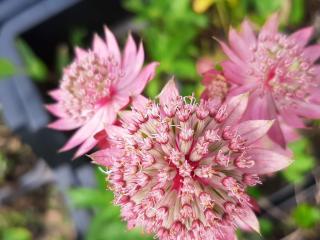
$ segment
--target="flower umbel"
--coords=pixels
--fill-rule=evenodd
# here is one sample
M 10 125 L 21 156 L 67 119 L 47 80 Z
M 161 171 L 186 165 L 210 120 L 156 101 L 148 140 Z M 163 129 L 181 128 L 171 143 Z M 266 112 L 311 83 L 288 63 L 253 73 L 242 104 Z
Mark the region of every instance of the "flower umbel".
M 165 87 L 159 97 L 159 103 L 149 101 L 141 96 L 133 104 L 133 110 L 122 114 L 122 127 L 114 126 L 106 130 L 109 143 L 108 147 L 91 155 L 94 162 L 110 168 L 109 183 L 115 195 L 115 204 L 120 205 L 122 216 L 128 223 L 129 227 L 141 226 L 148 232 L 155 233 L 157 237 L 164 240 L 183 239 L 197 239 L 201 240 L 214 239 L 235 239 L 234 230 L 239 226 L 245 226 L 252 230 L 259 231 L 258 222 L 251 208 L 250 199 L 246 192 L 246 187 L 255 185 L 260 183 L 259 175 L 274 172 L 287 166 L 291 161 L 285 156 L 270 150 L 261 148 L 257 142 L 267 133 L 273 121 L 257 120 L 238 123 L 247 105 L 247 95 L 240 95 L 221 105 L 215 102 L 202 100 L 198 104 L 193 96 L 181 97 L 173 81 L 170 81 Z
M 141 93 L 147 83 L 154 75 L 157 63 L 151 63 L 142 69 L 144 58 L 144 51 L 141 43 L 138 49 L 132 37 L 129 35 L 123 54 L 121 55 L 116 39 L 109 29 L 105 27 L 106 40 L 102 40 L 98 35 L 95 35 L 93 43 L 93 49 L 86 51 L 76 47 L 76 59 L 65 70 L 60 84 L 60 88 L 49 93 L 58 103 L 47 105 L 48 110 L 61 119 L 50 124 L 49 127 L 60 130 L 69 130 L 80 128 L 60 151 L 65 151 L 81 145 L 75 156 L 79 156 L 85 153 L 94 147 L 97 142 L 93 136 L 109 124 L 113 123 L 119 110 L 126 106 L 129 102 L 131 97 L 134 97 Z
M 288 36 L 282 33 L 278 32 L 278 15 L 271 16 L 262 29 L 257 38 L 247 20 L 243 22 L 240 34 L 232 28 L 229 33 L 229 43 L 230 47 L 223 43 L 221 45 L 229 60 L 222 64 L 224 73 L 227 79 L 232 85 L 231 91 L 228 95 L 236 95 L 245 92 L 250 91 L 248 110 L 245 115 L 247 119 L 275 119 L 277 120 L 270 131 L 270 137 L 284 147 L 287 141 L 291 141 L 289 134 L 293 128 L 303 128 L 304 124 L 301 118 L 320 118 L 319 94 L 320 78 L 319 79 L 320 67 L 314 62 L 320 57 L 320 45 L 305 46 L 308 42 L 313 32 L 313 28 L 310 27 L 302 29 Z

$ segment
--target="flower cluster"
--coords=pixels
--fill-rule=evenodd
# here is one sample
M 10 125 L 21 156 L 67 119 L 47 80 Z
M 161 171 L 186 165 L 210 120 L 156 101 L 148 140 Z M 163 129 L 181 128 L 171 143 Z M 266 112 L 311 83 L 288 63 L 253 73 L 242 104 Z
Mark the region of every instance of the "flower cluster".
M 247 187 L 261 184 L 263 176 L 283 169 L 291 163 L 290 154 L 286 149 L 287 143 L 296 137 L 296 129 L 304 127 L 304 118 L 320 118 L 319 66 L 315 62 L 320 55 L 320 45 L 305 47 L 312 33 L 312 28 L 305 28 L 289 36 L 279 32 L 277 15 L 272 15 L 257 37 L 247 20 L 243 22 L 241 32 L 230 29 L 229 44 L 219 41 L 228 59 L 220 64 L 222 69 L 217 70 L 207 61 L 199 64 L 199 70 L 203 75 L 204 90 L 199 100 L 193 96 L 181 96 L 174 81 L 170 80 L 165 86 L 157 99 L 150 100 L 140 95 L 148 81 L 153 78 L 157 63 L 148 64 L 143 68 L 144 57 L 142 43 L 138 48 L 130 35 L 122 55 L 113 34 L 106 28 L 106 41 L 95 35 L 92 50 L 85 51 L 77 48 L 75 61 L 66 68 L 59 88 L 49 93 L 58 102 L 46 106 L 59 119 L 48 126 L 60 130 L 70 130 L 80 128 L 61 150 L 65 151 L 80 146 L 75 156 L 81 156 L 97 145 L 99 150 L 90 155 L 94 163 L 107 168 L 109 186 L 115 194 L 114 204 L 121 206 L 121 214 L 130 229 L 137 226 L 163 240 L 210 240 L 234 240 L 236 228 L 259 232 L 259 224 L 253 210 L 255 202 L 246 192 Z
M 246 225 L 250 229 L 259 231 L 258 222 L 251 208 L 251 200 L 245 191 L 247 187 L 261 183 L 259 174 L 267 174 L 281 169 L 287 166 L 291 161 L 285 156 L 260 147 L 257 143 L 265 134 L 272 125 L 272 120 L 255 120 L 239 122 L 246 108 L 248 95 L 241 95 L 233 98 L 227 102 L 220 104 L 213 100 L 196 102 L 193 96 L 183 97 L 179 95 L 173 81 L 170 81 L 161 93 L 158 103 L 141 98 L 139 104 L 134 104 L 131 112 L 123 113 L 121 126 L 106 130 L 111 147 L 99 151 L 91 155 L 92 159 L 100 165 L 109 165 L 104 161 L 111 155 L 113 159 L 110 168 L 109 182 L 115 195 L 115 203 L 121 206 L 122 216 L 128 223 L 129 227 L 141 226 L 148 232 L 155 233 L 157 237 L 164 240 L 183 239 L 227 239 L 225 234 L 238 226 Z

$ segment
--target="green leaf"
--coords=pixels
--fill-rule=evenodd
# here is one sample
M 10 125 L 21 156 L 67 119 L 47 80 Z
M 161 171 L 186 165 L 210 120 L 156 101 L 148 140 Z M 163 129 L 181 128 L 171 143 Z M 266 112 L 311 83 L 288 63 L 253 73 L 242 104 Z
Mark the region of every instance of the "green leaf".
M 73 27 L 69 37 L 71 45 L 74 46 L 82 46 L 84 42 L 85 37 L 88 35 L 88 30 L 86 28 L 82 27 Z
M 57 71 L 60 75 L 62 72 L 64 67 L 65 67 L 70 63 L 70 59 L 69 50 L 67 45 L 62 45 L 58 46 L 58 47 L 56 51 L 55 64 L 56 73 Z
M 90 225 L 86 236 L 86 240 L 111 240 L 115 239 L 128 240 L 150 239 L 151 240 L 152 238 L 144 234 L 143 235 L 141 230 L 135 229 L 129 231 L 124 223 L 120 221 L 120 212 L 118 207 L 110 206 L 106 206 L 106 208 L 98 212 L 97 212 Z
M 16 68 L 14 64 L 8 59 L 2 58 L 0 58 L 0 79 L 8 77 L 10 77 L 16 74 Z
M 94 208 L 103 208 L 108 204 L 112 202 L 113 198 L 113 194 L 109 191 L 105 190 L 106 191 L 100 191 L 99 189 L 87 188 L 74 188 L 76 189 L 72 189 L 69 191 L 69 195 L 73 203 L 76 207 L 83 208 L 91 207 Z
M 2 238 L 0 239 L 7 240 L 30 240 L 32 239 L 32 235 L 31 234 L 27 229 L 18 227 L 14 227 L 5 229 L 4 230 L 2 233 Z
M 161 83 L 159 78 L 154 78 L 156 79 L 151 80 L 147 86 L 146 91 L 146 95 L 151 98 L 154 98 L 155 97 L 160 93 L 161 85 L 160 86 Z
M 270 236 L 272 234 L 273 230 L 273 226 L 272 222 L 268 219 L 264 218 L 260 218 L 259 221 L 260 225 L 261 233 L 263 236 Z
M 262 194 L 259 188 L 255 187 L 249 187 L 247 190 L 248 194 L 256 199 L 259 199 L 260 198 Z
M 314 207 L 305 203 L 304 204 L 298 205 L 294 210 L 292 214 L 293 219 L 298 227 L 305 228 L 311 228 L 315 226 L 316 224 L 320 223 L 320 209 L 316 207 Z
M 305 1 L 303 0 L 292 0 L 292 4 L 289 19 L 289 23 L 294 25 L 298 25 L 303 21 L 305 13 Z
M 309 143 L 307 139 L 302 139 L 293 143 L 289 144 L 289 148 L 293 151 L 294 158 L 294 162 L 286 169 L 282 172 L 282 176 L 288 181 L 292 183 L 300 183 L 304 178 L 306 173 L 310 172 L 315 165 L 315 160 L 313 156 L 312 155 L 311 156 Z
M 18 50 L 26 66 L 26 72 L 34 81 L 39 82 L 45 82 L 47 79 L 48 75 L 48 71 L 47 67 L 43 61 L 38 57 L 36 55 L 27 43 L 23 40 L 22 39 L 18 39 L 16 43 L 17 47 Z

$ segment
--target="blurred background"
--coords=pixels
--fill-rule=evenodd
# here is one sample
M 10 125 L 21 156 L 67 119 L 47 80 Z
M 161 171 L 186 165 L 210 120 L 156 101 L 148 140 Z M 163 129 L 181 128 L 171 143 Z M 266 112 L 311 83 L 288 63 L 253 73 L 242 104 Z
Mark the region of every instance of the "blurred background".
M 47 123 L 53 119 L 43 108 L 44 104 L 52 101 L 46 92 L 57 87 L 63 68 L 71 62 L 74 56 L 73 46 L 90 47 L 94 32 L 102 33 L 103 25 L 109 26 L 123 45 L 129 31 L 133 32 L 136 41 L 143 40 L 148 61 L 155 60 L 161 63 L 156 77 L 145 90 L 145 94 L 150 97 L 156 96 L 163 85 L 173 75 L 178 79 L 182 93 L 187 94 L 194 92 L 198 97 L 202 90 L 200 82 L 199 68 L 213 67 L 225 57 L 211 36 L 225 39 L 230 25 L 237 28 L 244 18 L 250 19 L 257 31 L 268 16 L 277 10 L 280 14 L 282 30 L 289 33 L 303 26 L 313 25 L 317 31 L 312 41 L 316 42 L 320 40 L 320 0 L 133 0 L 0 0 L 0 240 L 67 240 L 76 239 L 99 240 L 154 239 L 139 230 L 128 231 L 120 219 L 119 209 L 112 205 L 113 194 L 106 187 L 104 174 L 95 166 L 91 165 L 87 157 L 71 162 L 72 152 L 61 154 L 56 153 L 70 135 L 52 131 L 46 128 Z M 320 153 L 319 149 L 320 139 L 319 121 L 309 123 L 315 127 L 313 131 L 304 130 L 302 139 L 290 145 L 295 155 L 295 162 L 286 170 L 265 180 L 265 185 L 250 189 L 250 194 L 256 198 L 260 207 L 256 209 L 261 226 L 261 235 L 250 233 L 238 232 L 239 239 L 298 240 L 305 239 L 320 240 Z

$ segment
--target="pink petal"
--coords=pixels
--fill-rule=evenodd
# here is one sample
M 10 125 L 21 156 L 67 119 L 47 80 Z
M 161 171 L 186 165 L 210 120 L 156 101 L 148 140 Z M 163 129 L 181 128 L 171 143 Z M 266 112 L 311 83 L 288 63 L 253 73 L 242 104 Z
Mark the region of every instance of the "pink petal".
M 313 69 L 315 75 L 318 76 L 320 75 L 320 65 L 319 64 L 315 64 L 317 65 L 314 65 L 312 69 Z
M 249 49 L 249 47 L 238 34 L 232 27 L 229 32 L 229 38 L 228 36 L 229 42 L 229 43 L 232 48 L 237 54 L 239 57 L 245 61 L 246 61 L 250 60 L 252 56 L 252 52 Z
M 158 97 L 159 97 L 160 103 L 162 106 L 166 105 L 178 96 L 179 96 L 179 92 L 175 83 L 174 79 L 172 78 L 164 87 Z
M 242 60 L 238 57 L 236 53 L 232 50 L 223 42 L 217 39 L 216 39 L 220 45 L 223 51 L 230 59 L 231 60 L 238 65 L 242 67 L 245 67 L 245 65 Z
M 254 47 L 256 44 L 256 38 L 252 28 L 249 21 L 248 20 L 244 20 L 241 25 L 241 33 L 242 37 L 245 41 L 249 47 Z
M 111 108 L 113 109 L 113 112 L 111 113 L 110 111 L 110 115 L 111 114 L 117 115 L 116 114 L 116 112 L 121 109 L 128 105 L 130 99 L 128 93 L 127 94 L 123 94 L 119 93 L 115 95 L 114 95 L 111 102 L 110 101 L 108 105 L 107 103 L 104 107 Z
M 252 168 L 248 168 L 242 169 L 242 171 L 247 173 L 262 174 L 267 174 L 275 172 L 281 170 L 285 168 L 291 164 L 293 160 L 284 155 L 277 153 L 276 151 L 259 148 L 252 148 L 247 151 L 248 155 L 252 157 L 252 158 L 255 162 L 255 164 Z
M 48 123 L 48 128 L 52 128 L 52 129 L 64 131 L 68 130 L 72 130 L 77 128 L 81 126 L 83 124 L 80 122 L 75 122 L 75 121 L 71 119 L 63 118 L 64 119 L 59 119 L 49 124 Z
M 302 119 L 296 115 L 296 114 L 289 110 L 282 110 L 281 113 L 281 117 L 285 123 L 292 127 L 297 128 L 305 128 L 305 125 Z
M 51 96 L 53 99 L 58 101 L 61 100 L 62 96 L 61 97 L 62 92 L 61 89 L 57 88 L 57 89 L 52 90 L 48 92 L 49 96 Z
M 238 239 L 236 235 L 235 230 L 231 227 L 223 227 L 221 230 L 222 234 L 217 235 L 216 240 L 236 240 Z
M 314 30 L 314 28 L 312 27 L 305 27 L 307 28 L 303 28 L 295 32 L 289 36 L 289 39 L 294 41 L 297 44 L 302 47 L 304 47 L 308 42 L 313 34 Z
M 248 107 L 243 120 L 252 119 L 259 119 L 272 120 L 276 119 L 277 120 L 277 115 L 278 115 L 274 101 L 271 95 L 268 93 L 261 95 L 259 91 L 255 91 L 250 95 Z M 275 121 L 268 133 L 268 134 L 273 140 L 279 144 L 284 148 L 286 148 L 286 144 L 284 136 L 280 127 L 279 122 Z
M 109 53 L 110 54 L 111 52 L 111 54 L 120 65 L 121 61 L 121 55 L 117 41 L 113 33 L 105 26 L 104 31 L 105 29 L 106 42 Z
M 89 121 L 78 130 L 59 151 L 62 152 L 67 151 L 81 144 L 87 139 L 94 136 L 94 134 L 98 132 L 103 129 L 103 123 L 108 121 L 107 120 L 110 118 L 114 118 L 114 116 L 108 116 L 107 111 L 99 110 Z
M 318 45 L 313 45 L 308 47 L 304 49 L 304 53 L 303 53 L 306 58 L 313 63 L 314 62 L 320 57 L 320 44 L 316 44 Z
M 98 141 L 92 136 L 91 136 L 87 138 L 81 145 L 76 152 L 73 157 L 73 159 L 75 159 L 87 153 L 88 152 L 97 145 Z
M 153 63 L 151 63 L 144 67 L 137 77 L 138 78 L 133 79 L 133 81 L 129 83 L 120 90 L 122 92 L 124 92 L 130 96 L 134 96 L 140 94 L 143 90 L 148 82 L 154 77 L 156 71 L 155 70 L 159 63 L 155 62 Z
M 262 29 L 259 36 L 266 35 L 272 36 L 276 34 L 278 32 L 279 22 L 279 15 L 276 13 L 270 16 L 267 21 L 262 28 Z
M 113 161 L 113 157 L 118 157 L 122 156 L 122 152 L 120 149 L 112 148 L 108 148 L 106 149 L 100 150 L 88 156 L 93 160 L 94 163 L 102 166 L 109 167 L 111 166 Z
M 122 70 L 125 72 L 125 76 L 121 81 L 117 83 L 117 87 L 118 89 L 122 89 L 126 87 L 132 82 L 134 81 L 141 70 L 142 67 L 144 62 L 144 52 L 142 43 L 140 43 L 138 51 L 133 61 L 128 64 L 125 69 Z
M 316 104 L 310 102 L 296 101 L 296 105 L 293 111 L 300 116 L 312 119 L 315 119 L 320 118 L 320 105 Z
M 250 208 L 246 208 L 245 210 L 236 216 L 236 221 L 240 228 L 244 230 L 252 230 L 258 233 L 260 233 L 260 227 L 259 222 L 255 214 Z
M 239 86 L 236 86 L 230 89 L 228 95 L 229 96 L 236 96 L 240 94 L 247 93 L 245 92 L 249 92 L 258 86 L 257 82 L 252 82 L 254 83 L 247 83 L 244 85 L 237 87 Z
M 61 118 L 67 117 L 67 115 L 64 111 L 60 104 L 58 103 L 54 103 L 56 104 L 49 104 L 45 105 L 45 108 L 54 115 Z
M 129 110 L 124 110 L 120 112 L 119 111 L 119 116 L 121 120 L 127 123 L 130 123 L 133 119 L 134 121 L 135 116 L 134 112 L 133 112 Z
M 75 50 L 76 58 L 80 60 L 81 59 L 88 54 L 87 53 L 84 49 L 83 49 L 79 47 L 76 47 Z
M 301 137 L 297 131 L 293 128 L 286 124 L 281 122 L 280 124 L 282 132 L 283 132 L 286 142 L 288 143 L 296 141 Z
M 122 67 L 125 69 L 133 62 L 135 61 L 135 57 L 137 53 L 137 50 L 136 45 L 133 39 L 131 34 L 129 34 L 124 50 L 123 58 L 122 63 Z
M 273 120 L 251 120 L 243 122 L 242 122 L 237 126 L 238 132 L 241 137 L 246 140 L 246 144 L 250 145 L 251 143 L 255 142 L 261 138 L 266 135 L 266 134 L 269 130 L 274 122 Z
M 205 57 L 207 56 L 203 57 L 202 57 L 197 60 L 196 65 L 196 70 L 199 75 L 203 75 L 204 74 L 214 67 L 213 62 L 213 60 L 209 57 Z
M 244 83 L 248 82 L 249 78 L 247 78 L 245 73 L 244 72 L 244 68 L 243 68 L 231 61 L 225 61 L 221 63 L 221 65 L 223 69 L 223 73 L 226 78 L 227 81 L 240 85 L 244 84 Z
M 106 44 L 97 34 L 94 35 L 93 46 L 93 51 L 97 54 L 102 58 L 107 58 L 109 56 L 109 52 Z
M 248 94 L 246 93 L 231 98 L 226 102 L 227 106 L 227 110 L 226 110 L 228 117 L 225 122 L 224 125 L 227 126 L 231 126 L 239 121 L 242 117 L 244 112 L 245 112 L 248 102 Z
M 142 95 L 137 95 L 132 98 L 132 106 L 138 110 L 143 111 L 144 111 L 145 108 L 149 101 L 147 98 Z

